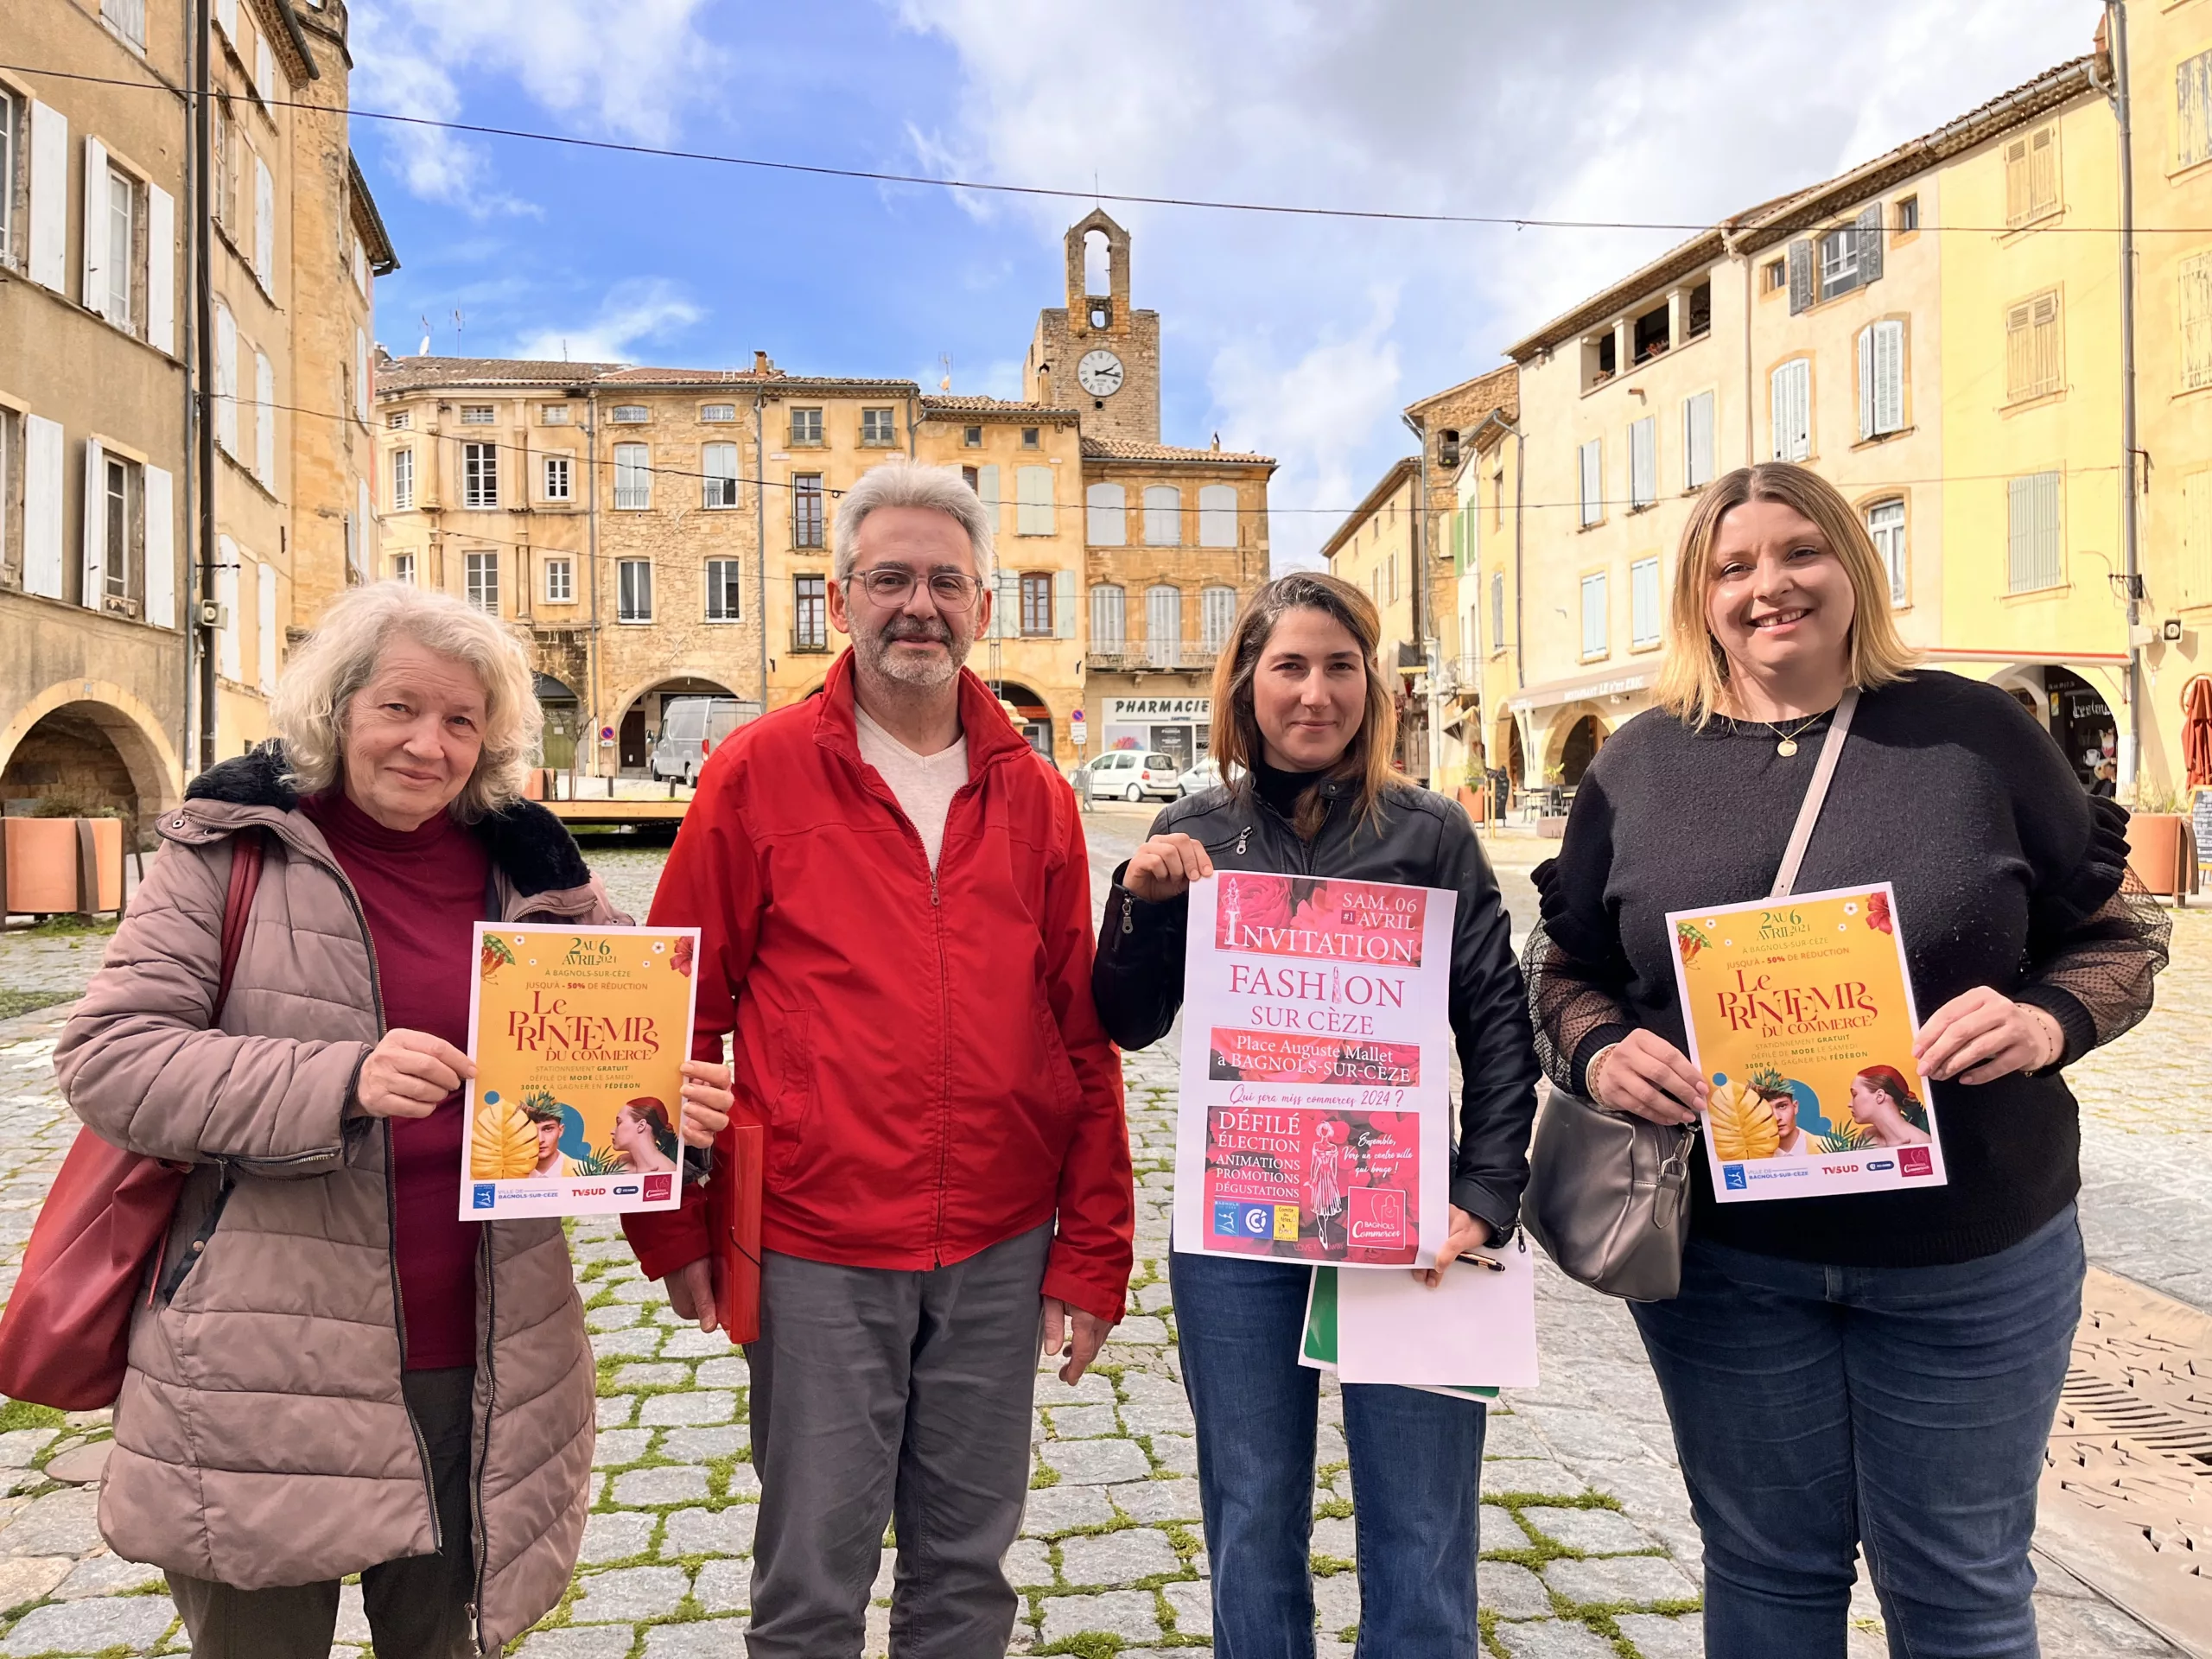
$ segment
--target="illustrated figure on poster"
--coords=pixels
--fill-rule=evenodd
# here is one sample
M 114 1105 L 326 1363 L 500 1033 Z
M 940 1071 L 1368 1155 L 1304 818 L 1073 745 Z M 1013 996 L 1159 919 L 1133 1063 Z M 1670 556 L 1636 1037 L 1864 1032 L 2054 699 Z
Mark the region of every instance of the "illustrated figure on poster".
M 645 1096 L 629 1100 L 616 1115 L 610 1137 L 613 1151 L 624 1168 L 632 1173 L 657 1173 L 677 1169 L 677 1138 L 668 1120 L 665 1105 L 655 1096 Z
M 1875 1143 L 1885 1147 L 1928 1144 L 1931 1140 L 1926 1108 L 1912 1093 L 1903 1075 L 1891 1066 L 1878 1065 L 1862 1070 L 1852 1081 L 1849 1097 L 1851 1114 Z
M 1307 1208 L 1315 1218 L 1317 1236 L 1325 1246 L 1328 1242 L 1329 1223 L 1344 1212 L 1344 1202 L 1338 1176 L 1338 1140 L 1346 1134 L 1344 1124 L 1332 1120 L 1323 1122 L 1314 1129 L 1313 1146 L 1307 1181 Z
M 1775 1155 L 1789 1156 L 1808 1154 L 1816 1149 L 1799 1122 L 1800 1101 L 1791 1086 L 1770 1072 L 1755 1076 L 1752 1084 L 1767 1103 L 1778 1133 Z
M 539 1147 L 534 1173 L 540 1177 L 558 1177 L 594 1173 L 577 1167 L 578 1160 L 564 1152 L 563 1141 L 582 1141 L 582 1123 L 579 1116 L 571 1128 L 573 1109 L 558 1102 L 540 1098 L 527 1104 L 524 1109 L 537 1134 Z M 580 1148 L 588 1159 L 588 1147 Z

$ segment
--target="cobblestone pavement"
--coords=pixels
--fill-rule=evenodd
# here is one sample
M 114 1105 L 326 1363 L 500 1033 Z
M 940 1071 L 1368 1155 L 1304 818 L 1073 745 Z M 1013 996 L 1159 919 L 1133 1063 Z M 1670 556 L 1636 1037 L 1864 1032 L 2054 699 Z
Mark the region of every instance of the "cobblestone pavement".
M 1697 1610 L 1700 1554 L 1661 1403 L 1630 1323 L 1620 1306 L 1574 1287 L 1541 1263 L 1539 1311 L 1547 1382 L 1509 1395 L 1494 1414 L 1486 1452 L 1480 1575 L 1486 1646 L 1493 1659 L 1670 1659 L 1702 1654 Z M 601 1366 L 600 1448 L 582 1565 L 569 1597 L 518 1649 L 524 1659 L 733 1659 L 740 1653 L 757 1490 L 744 1454 L 745 1359 L 727 1343 L 677 1325 L 612 1225 L 586 1221 L 573 1234 L 579 1282 Z M 1205 1647 L 1209 1631 L 1192 1425 L 1180 1386 L 1166 1273 L 1173 1146 L 1173 1042 L 1128 1059 L 1131 1133 L 1140 1179 L 1139 1272 L 1130 1313 L 1092 1373 L 1074 1390 L 1039 1372 L 1031 1503 L 1009 1569 L 1025 1599 L 1015 1651 L 1139 1655 Z M 2183 917 L 2177 964 L 2151 1023 L 2081 1071 L 2092 1251 L 2111 1266 L 2202 1302 L 2212 1211 L 2202 1132 L 2179 1126 L 2212 995 L 2212 924 Z M 6 1405 L 0 1421 L 0 1656 L 175 1653 L 184 1645 L 159 1575 L 106 1554 L 92 1519 L 106 1416 Z M 74 1128 L 53 1090 L 50 1055 L 63 1008 L 0 1023 L 0 1291 L 10 1286 L 33 1215 Z M 1325 1384 L 1313 1534 L 1322 1654 L 1345 1656 L 1358 1618 L 1356 1541 L 1338 1395 Z M 2170 1654 L 2167 1646 L 2049 1563 L 2039 1561 L 2044 1651 L 2053 1656 Z M 81 983 L 100 942 L 50 940 L 0 937 L 0 988 Z M 624 906 L 643 912 L 662 853 L 627 845 L 591 851 Z M 1101 877 L 1140 840 L 1149 815 L 1090 818 L 1094 867 Z M 1505 838 L 1494 855 L 1512 894 L 1548 846 Z M 363 1655 L 367 1637 L 356 1590 L 346 1591 L 334 1654 Z M 1851 1638 L 1853 1659 L 1885 1653 L 1877 1609 L 1863 1596 Z M 886 1651 L 890 1557 L 886 1556 L 866 1651 Z

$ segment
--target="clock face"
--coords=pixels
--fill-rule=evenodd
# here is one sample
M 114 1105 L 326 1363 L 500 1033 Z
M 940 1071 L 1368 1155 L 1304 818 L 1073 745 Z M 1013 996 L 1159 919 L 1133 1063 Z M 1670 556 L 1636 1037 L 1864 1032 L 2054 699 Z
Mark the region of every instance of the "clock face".
M 1077 378 L 1082 388 L 1095 397 L 1106 397 L 1119 390 L 1124 379 L 1124 368 L 1119 359 L 1110 351 L 1097 349 L 1085 353 L 1079 361 L 1077 369 Z

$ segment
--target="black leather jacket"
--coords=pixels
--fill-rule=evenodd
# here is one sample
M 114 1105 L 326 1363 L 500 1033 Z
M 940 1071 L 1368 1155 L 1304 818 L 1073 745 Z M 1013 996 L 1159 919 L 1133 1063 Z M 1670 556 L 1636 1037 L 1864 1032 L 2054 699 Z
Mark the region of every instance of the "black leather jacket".
M 1217 787 L 1170 804 L 1154 821 L 1152 835 L 1181 831 L 1205 844 L 1217 868 L 1278 872 L 1447 888 L 1458 893 L 1449 1014 L 1465 1081 L 1449 1202 L 1484 1220 L 1503 1237 L 1517 1224 L 1539 1072 L 1523 986 L 1498 887 L 1463 809 L 1439 795 L 1409 786 L 1388 789 L 1381 799 L 1379 824 L 1354 819 L 1346 784 L 1321 785 L 1329 814 L 1312 843 L 1301 841 L 1285 817 L 1244 787 Z M 1183 1001 L 1187 899 L 1154 904 L 1137 899 L 1121 885 L 1126 865 L 1116 870 L 1093 970 L 1093 994 L 1108 1033 L 1124 1049 L 1146 1048 L 1167 1033 Z

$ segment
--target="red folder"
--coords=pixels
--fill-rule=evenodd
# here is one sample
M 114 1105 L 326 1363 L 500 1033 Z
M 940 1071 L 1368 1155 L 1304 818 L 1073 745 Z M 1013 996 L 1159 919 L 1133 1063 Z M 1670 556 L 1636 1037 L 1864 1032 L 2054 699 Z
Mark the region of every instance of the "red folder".
M 744 1344 L 759 1339 L 760 1310 L 760 1235 L 765 1149 L 765 1127 L 739 1122 L 717 1139 L 715 1171 L 707 1190 L 711 1243 L 710 1267 L 718 1320 L 734 1344 Z

